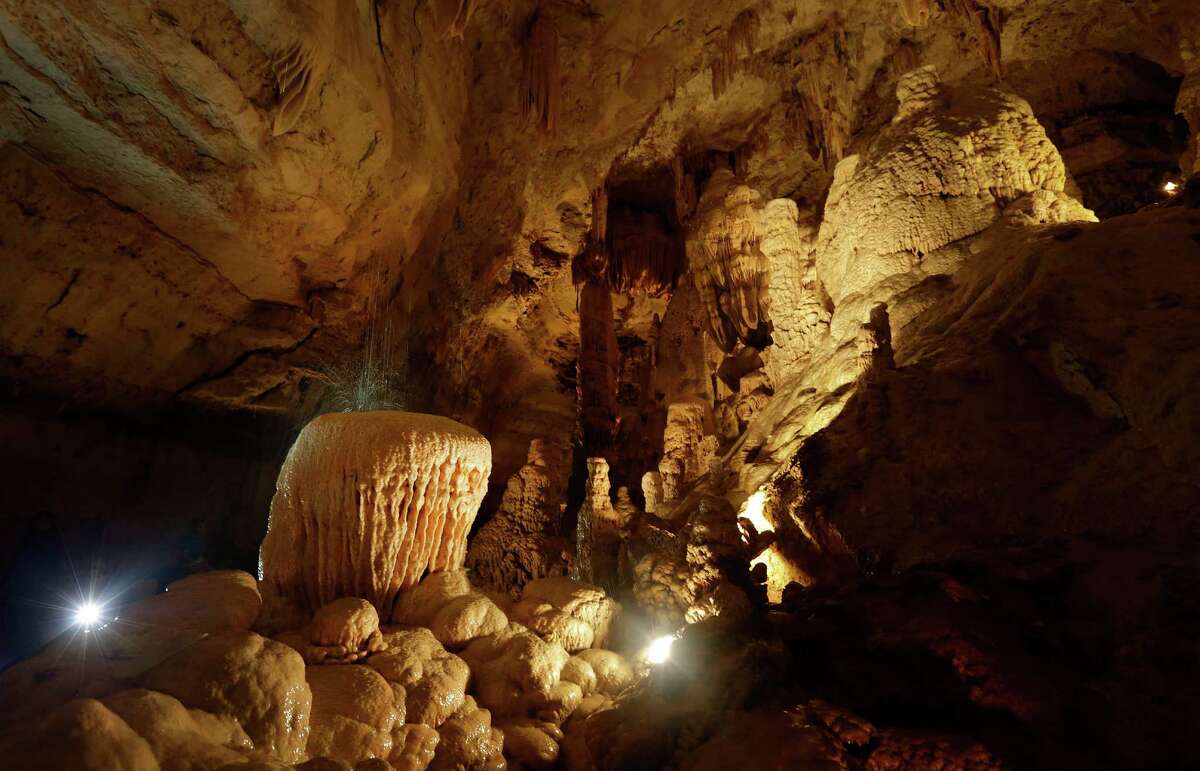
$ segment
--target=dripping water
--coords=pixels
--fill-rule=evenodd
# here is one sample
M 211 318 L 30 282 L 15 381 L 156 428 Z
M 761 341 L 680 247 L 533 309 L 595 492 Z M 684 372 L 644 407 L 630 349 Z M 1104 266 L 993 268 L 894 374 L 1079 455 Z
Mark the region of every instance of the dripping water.
M 346 412 L 405 409 L 409 401 L 407 383 L 399 364 L 407 359 L 407 338 L 397 342 L 394 329 L 389 271 L 380 258 L 367 274 L 370 285 L 366 308 L 367 319 L 361 347 L 341 360 L 313 374 L 326 385 L 318 412 Z

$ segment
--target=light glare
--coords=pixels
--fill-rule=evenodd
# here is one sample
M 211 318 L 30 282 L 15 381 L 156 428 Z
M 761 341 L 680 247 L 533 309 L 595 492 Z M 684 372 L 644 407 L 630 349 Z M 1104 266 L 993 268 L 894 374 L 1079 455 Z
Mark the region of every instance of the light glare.
M 1178 184 L 1173 181 L 1167 181 L 1163 186 L 1163 191 L 1169 194 L 1172 194 L 1176 192 L 1178 188 Z
M 774 528 L 765 517 L 764 508 L 766 497 L 765 491 L 760 488 L 746 500 L 738 516 L 749 520 L 754 526 L 758 533 L 772 532 Z
M 657 638 L 650 643 L 645 652 L 645 657 L 648 662 L 653 665 L 661 664 L 665 662 L 669 659 L 674 639 L 674 635 L 666 635 Z
M 93 602 L 87 602 L 77 608 L 75 612 L 75 621 L 77 625 L 87 627 L 91 626 L 100 620 L 101 608 Z

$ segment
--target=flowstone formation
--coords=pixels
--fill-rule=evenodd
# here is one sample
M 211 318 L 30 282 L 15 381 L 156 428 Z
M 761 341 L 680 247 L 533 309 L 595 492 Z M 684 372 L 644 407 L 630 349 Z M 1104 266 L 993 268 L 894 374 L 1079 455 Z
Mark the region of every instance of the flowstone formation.
M 586 702 L 586 715 L 607 709 L 634 673 L 618 653 L 601 650 L 621 609 L 602 589 L 563 577 L 539 577 L 521 586 L 517 599 L 473 585 L 462 565 L 467 530 L 483 495 L 491 458 L 487 440 L 458 423 L 436 416 L 386 412 L 326 415 L 307 425 L 282 469 L 263 553 L 263 581 L 237 570 L 196 574 L 99 622 L 87 635 L 65 635 L 42 653 L 0 674 L 0 701 L 13 707 L 0 737 L 3 756 L 29 769 L 223 770 L 500 771 L 510 766 L 548 770 L 558 763 L 565 722 Z M 361 588 L 365 598 L 344 593 Z
M 386 614 L 400 590 L 414 585 L 426 571 L 453 570 L 464 563 L 468 532 L 485 493 L 491 468 L 490 444 L 474 430 L 443 417 L 402 412 L 367 412 L 322 415 L 305 427 L 291 449 L 281 471 L 261 556 L 262 578 L 284 596 L 311 610 L 344 596 L 363 597 Z

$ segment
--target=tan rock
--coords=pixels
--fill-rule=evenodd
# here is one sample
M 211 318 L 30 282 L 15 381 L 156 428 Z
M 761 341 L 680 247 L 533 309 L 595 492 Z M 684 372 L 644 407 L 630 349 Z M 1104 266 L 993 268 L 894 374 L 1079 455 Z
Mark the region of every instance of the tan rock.
M 597 678 L 595 672 L 589 663 L 578 656 L 572 656 L 563 667 L 559 677 L 563 680 L 574 683 L 580 687 L 584 699 L 595 691 L 597 686 Z
M 449 571 L 430 574 L 415 587 L 398 596 L 392 618 L 393 622 L 402 625 L 428 627 L 443 645 L 457 649 L 474 639 L 503 629 L 508 623 L 507 617 L 492 599 L 472 587 L 464 571 Z
M 846 157 L 837 166 L 816 245 L 816 269 L 821 282 L 836 308 L 830 329 L 839 341 L 853 335 L 876 303 L 888 301 L 933 275 L 953 274 L 969 255 L 949 246 L 988 227 L 1011 202 L 1038 191 L 1061 195 L 1067 186 L 1065 165 L 1026 101 L 1012 94 L 992 88 L 946 88 L 933 83 L 936 72 L 924 67 L 903 77 L 897 89 L 901 99 L 899 120 L 883 130 L 862 155 Z M 1071 206 L 1064 216 L 1095 220 L 1085 208 Z
M 282 468 L 261 555 L 263 578 L 311 609 L 344 596 L 363 597 L 387 614 L 398 591 L 416 584 L 425 571 L 454 570 L 462 565 L 466 547 L 466 536 L 484 494 L 491 466 L 490 445 L 479 433 L 447 418 L 400 412 L 324 414 L 303 428 Z
M 436 729 L 420 723 L 412 723 L 396 727 L 393 736 L 393 750 L 388 760 L 396 771 L 424 771 L 433 762 L 440 736 Z
M 461 707 L 442 724 L 438 731 L 440 738 L 433 762 L 430 767 L 431 771 L 503 771 L 507 766 L 503 753 L 504 739 L 502 733 L 491 725 L 491 713 L 486 709 L 479 708 L 472 697 L 467 697 Z
M 131 624 L 161 628 L 166 627 L 185 628 L 207 633 L 229 630 L 248 630 L 254 624 L 262 606 L 262 600 L 256 580 L 250 574 L 240 570 L 222 570 L 195 574 L 169 584 L 163 592 L 122 611 L 120 616 Z
M 253 751 L 253 744 L 239 725 L 231 717 L 215 715 L 201 710 L 189 710 L 178 700 L 166 694 L 140 689 L 119 692 L 104 699 L 104 705 L 121 718 L 140 736 L 147 741 L 163 771 L 182 771 L 217 768 L 229 763 L 244 762 L 246 753 Z
M 422 723 L 436 728 L 462 705 L 471 672 L 466 662 L 447 651 L 428 629 L 392 630 L 384 632 L 387 651 L 370 656 L 366 664 L 378 672 L 389 682 L 404 687 L 406 694 L 406 719 L 412 723 Z
M 0 755 L 6 767 L 34 771 L 60 771 L 64 769 L 78 769 L 82 771 L 159 771 L 160 766 L 150 745 L 116 714 L 95 699 L 78 699 L 61 706 L 43 718 L 8 725 L 0 735 Z
M 380 630 L 378 613 L 370 603 L 360 598 L 343 598 L 321 607 L 315 614 L 309 629 L 309 639 L 312 644 L 305 647 L 304 654 L 306 662 L 313 664 L 356 661 L 372 653 L 385 648 Z
M 312 693 L 311 729 L 306 749 L 310 756 L 324 756 L 355 765 L 370 758 L 388 758 L 393 750 L 393 731 L 396 725 L 404 721 L 403 707 L 397 710 L 391 685 L 376 671 L 368 667 L 353 665 L 311 666 L 306 669 L 306 678 Z
M 499 726 L 504 735 L 504 752 L 507 757 L 518 762 L 526 767 L 534 769 L 548 769 L 553 767 L 558 759 L 560 750 L 559 743 L 562 738 L 562 731 L 555 724 L 528 720 L 509 721 Z
M 480 705 L 490 710 L 499 718 L 551 715 L 564 719 L 583 696 L 577 684 L 560 681 L 561 673 L 570 656 L 561 646 L 545 641 L 519 624 L 512 623 L 505 630 L 473 641 L 461 654 L 469 665 L 475 680 L 474 691 Z
M 634 675 L 632 668 L 624 658 L 616 652 L 600 649 L 591 649 L 580 652 L 577 656 L 589 664 L 592 668 L 596 678 L 596 689 L 598 693 L 611 697 L 616 697 L 632 682 Z
M 502 501 L 496 513 L 472 538 L 466 561 L 476 582 L 517 597 L 522 586 L 531 579 L 562 574 L 567 570 L 564 555 L 568 546 L 566 540 L 557 535 L 561 513 L 560 505 L 566 491 L 566 478 L 557 464 L 550 464 L 543 440 L 535 438 L 530 444 L 526 464 L 509 479 Z
M 288 763 L 294 763 L 304 757 L 308 736 L 312 694 L 306 683 L 303 658 L 288 646 L 250 632 L 226 632 L 213 635 L 175 654 L 148 672 L 140 680 L 144 687 L 170 694 L 187 706 L 235 718 L 258 749 Z
M 537 579 L 526 584 L 520 600 L 513 606 L 512 619 L 525 625 L 548 641 L 558 644 L 570 652 L 603 645 L 607 639 L 610 625 L 621 607 L 598 587 L 563 577 Z
M 245 630 L 253 624 L 262 604 L 253 577 L 242 571 L 231 570 L 196 574 L 172 583 L 167 590 L 120 610 L 103 628 L 103 649 L 89 642 L 89 637 L 70 630 L 49 644 L 43 651 L 0 672 L 0 702 L 7 704 L 11 720 L 43 714 L 72 698 L 84 696 L 101 698 L 117 690 L 135 685 L 139 676 L 171 655 L 208 635 L 230 630 Z

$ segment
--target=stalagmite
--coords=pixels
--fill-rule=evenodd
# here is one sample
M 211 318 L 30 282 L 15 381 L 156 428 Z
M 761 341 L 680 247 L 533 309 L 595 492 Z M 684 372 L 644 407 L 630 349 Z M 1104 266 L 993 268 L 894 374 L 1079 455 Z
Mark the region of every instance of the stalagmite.
M 491 463 L 490 444 L 475 431 L 446 418 L 403 412 L 325 414 L 306 426 L 294 444 L 281 471 L 260 558 L 263 579 L 310 609 L 344 596 L 363 597 L 386 615 L 398 591 L 416 584 L 426 571 L 452 570 L 462 565 L 466 549 L 466 537 L 486 489 Z
M 530 580 L 565 573 L 569 541 L 559 535 L 561 513 L 560 502 L 567 489 L 564 471 L 549 463 L 543 440 L 535 439 L 530 444 L 526 464 L 509 480 L 498 511 L 471 539 L 466 564 L 476 581 L 517 598 L 523 585 Z
M 710 334 L 725 353 L 733 352 L 739 341 L 764 345 L 769 339 L 770 320 L 769 305 L 769 265 L 760 248 L 763 235 L 760 221 L 763 204 L 760 195 L 740 182 L 727 165 L 719 165 L 706 185 L 690 230 L 687 245 L 692 278 L 708 313 Z

